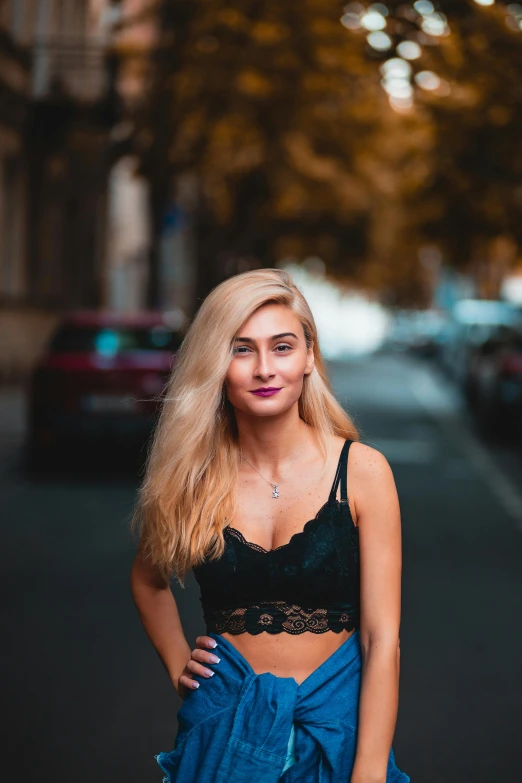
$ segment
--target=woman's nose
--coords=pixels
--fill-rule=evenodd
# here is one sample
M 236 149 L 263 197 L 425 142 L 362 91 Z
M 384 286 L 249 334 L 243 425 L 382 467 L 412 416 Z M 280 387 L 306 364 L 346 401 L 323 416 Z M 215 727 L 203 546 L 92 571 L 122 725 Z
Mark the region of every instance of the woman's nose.
M 275 374 L 273 370 L 269 355 L 264 352 L 260 352 L 258 355 L 258 360 L 255 369 L 255 374 L 259 376 L 264 378 L 273 376 Z

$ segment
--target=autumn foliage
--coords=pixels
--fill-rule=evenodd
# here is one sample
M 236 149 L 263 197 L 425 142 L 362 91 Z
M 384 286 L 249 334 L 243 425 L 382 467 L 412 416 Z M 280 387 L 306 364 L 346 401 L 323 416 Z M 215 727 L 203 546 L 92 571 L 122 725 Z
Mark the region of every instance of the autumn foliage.
M 412 3 L 386 2 L 386 30 L 392 43 L 388 51 L 376 51 L 369 45 L 365 29 L 347 29 L 340 20 L 347 8 L 333 0 L 306 0 L 282 3 L 275 0 L 167 0 L 157 5 L 159 40 L 153 55 L 152 83 L 146 108 L 141 115 L 143 164 L 155 186 L 158 210 L 171 195 L 170 182 L 189 173 L 197 184 L 196 222 L 198 229 L 201 268 L 208 286 L 245 265 L 272 265 L 285 256 L 321 256 L 334 274 L 375 288 L 397 290 L 414 297 L 419 272 L 418 251 L 426 242 L 437 242 L 447 262 L 464 268 L 472 262 L 476 249 L 501 236 L 518 249 L 522 238 L 522 35 L 506 6 L 480 7 L 472 0 L 434 3 L 436 13 L 442 14 L 448 29 L 445 35 L 427 35 L 425 21 Z M 422 52 L 412 66 L 413 103 L 410 108 L 393 107 L 381 84 L 383 63 L 397 55 L 396 47 L 404 40 L 419 42 Z M 438 88 L 425 90 L 414 81 L 420 71 L 437 74 Z M 353 13 L 362 13 L 371 3 L 350 3 Z

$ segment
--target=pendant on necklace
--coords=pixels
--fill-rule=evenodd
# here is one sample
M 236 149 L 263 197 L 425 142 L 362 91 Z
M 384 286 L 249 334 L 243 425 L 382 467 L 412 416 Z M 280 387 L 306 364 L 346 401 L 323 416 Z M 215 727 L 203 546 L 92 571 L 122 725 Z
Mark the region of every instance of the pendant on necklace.
M 279 498 L 278 484 L 273 484 L 272 487 L 273 487 L 272 498 L 277 499 L 275 498 Z

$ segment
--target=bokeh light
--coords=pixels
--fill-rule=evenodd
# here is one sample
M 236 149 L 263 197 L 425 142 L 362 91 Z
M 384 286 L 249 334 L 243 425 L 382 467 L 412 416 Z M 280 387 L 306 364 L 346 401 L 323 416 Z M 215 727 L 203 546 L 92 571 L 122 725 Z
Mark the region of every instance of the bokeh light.
M 370 33 L 367 37 L 368 42 L 375 50 L 380 52 L 389 50 L 392 46 L 393 42 L 389 35 L 381 31 L 379 31 Z
M 428 0 L 418 0 L 414 3 L 414 7 L 417 12 L 422 15 L 429 15 L 434 13 L 435 9 L 433 3 Z
M 391 97 L 401 99 L 411 99 L 413 95 L 412 85 L 407 81 L 402 79 L 390 79 L 384 81 L 383 84 L 385 90 Z
M 419 58 L 422 54 L 422 50 L 420 46 L 417 42 L 413 41 L 406 40 L 401 42 L 397 47 L 397 52 L 401 58 L 408 60 L 414 60 Z
M 374 11 L 386 17 L 389 13 L 389 8 L 388 10 L 387 6 L 382 3 L 375 3 L 370 6 L 368 10 L 370 11 Z
M 370 31 L 378 31 L 383 30 L 386 26 L 387 22 L 385 17 L 380 13 L 376 11 L 370 11 L 363 15 L 360 20 L 361 25 L 366 29 Z
M 412 65 L 401 58 L 393 58 L 383 63 L 380 69 L 383 75 L 388 78 L 396 77 L 403 78 L 409 78 L 412 72 Z
M 161 347 L 167 346 L 172 339 L 172 335 L 169 329 L 165 327 L 161 326 L 156 326 L 152 328 L 150 334 L 150 338 L 151 342 L 154 346 Z
M 414 79 L 418 86 L 425 90 L 431 91 L 436 90 L 440 87 L 441 83 L 440 77 L 435 73 L 431 71 L 421 71 L 415 75 Z
M 405 112 L 410 110 L 413 106 L 413 101 L 412 96 L 405 97 L 401 98 L 394 96 L 389 96 L 389 102 L 393 109 L 398 112 Z
M 383 77 L 381 83 L 389 98 L 390 105 L 397 111 L 402 111 L 409 110 L 413 104 L 413 89 L 411 81 L 411 75 L 413 70 L 411 64 L 399 57 L 394 57 L 382 64 L 380 70 Z
M 494 4 L 495 0 L 474 0 L 475 3 L 482 6 L 490 6 Z
M 387 93 L 393 98 L 408 99 L 412 97 L 413 91 L 410 82 L 404 79 L 396 78 L 391 78 L 389 79 L 383 80 L 383 86 Z
M 508 13 L 506 17 L 506 23 L 509 28 L 517 32 L 522 30 L 522 5 L 519 3 L 512 3 L 507 6 Z
M 114 357 L 118 352 L 120 341 L 118 334 L 114 330 L 108 329 L 104 329 L 97 333 L 94 339 L 94 346 L 97 353 L 104 357 Z
M 443 14 L 437 13 L 433 13 L 424 18 L 421 24 L 421 28 L 426 34 L 434 36 L 442 36 L 448 34 L 449 30 L 446 18 Z
M 349 29 L 354 30 L 360 29 L 361 25 L 359 15 L 354 13 L 350 12 L 344 14 L 341 18 L 341 22 L 345 27 Z

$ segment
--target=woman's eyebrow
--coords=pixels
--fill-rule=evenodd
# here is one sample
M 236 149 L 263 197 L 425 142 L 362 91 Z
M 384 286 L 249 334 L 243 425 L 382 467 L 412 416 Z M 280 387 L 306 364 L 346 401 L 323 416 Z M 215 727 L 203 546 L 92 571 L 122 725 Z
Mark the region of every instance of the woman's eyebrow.
M 287 332 L 285 333 L 281 333 L 273 336 L 268 339 L 274 340 L 281 339 L 288 336 L 293 337 L 298 340 L 297 335 L 291 332 Z M 233 339 L 238 342 L 254 343 L 256 339 L 248 337 L 236 337 Z

